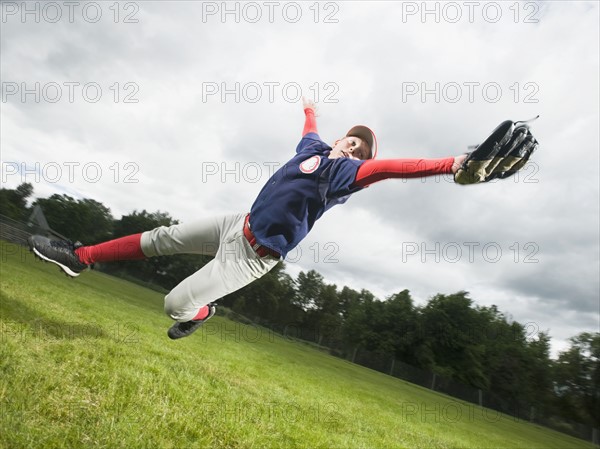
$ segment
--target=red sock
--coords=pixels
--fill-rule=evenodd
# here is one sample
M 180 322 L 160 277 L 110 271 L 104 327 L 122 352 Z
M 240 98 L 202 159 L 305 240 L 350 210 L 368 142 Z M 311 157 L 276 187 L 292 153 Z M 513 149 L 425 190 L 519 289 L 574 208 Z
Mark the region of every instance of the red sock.
M 140 260 L 146 258 L 141 249 L 141 233 L 120 238 L 92 246 L 86 246 L 76 249 L 75 252 L 78 256 L 81 262 L 88 265 L 97 262 L 111 262 L 125 260 Z
M 197 315 L 191 320 L 201 320 L 206 318 L 209 314 L 209 309 L 208 305 L 204 305 L 206 306 L 201 307 L 198 312 Z

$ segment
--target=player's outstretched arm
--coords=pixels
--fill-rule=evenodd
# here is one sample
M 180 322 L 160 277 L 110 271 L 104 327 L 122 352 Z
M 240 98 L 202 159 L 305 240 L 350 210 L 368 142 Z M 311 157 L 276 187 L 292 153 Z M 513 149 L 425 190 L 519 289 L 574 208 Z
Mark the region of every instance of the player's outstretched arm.
M 303 131 L 302 135 L 303 137 L 307 134 L 312 132 L 318 134 L 316 120 L 316 106 L 313 100 L 307 99 L 303 95 L 302 99 L 303 107 L 305 114 L 305 122 Z
M 370 159 L 364 162 L 358 169 L 354 183 L 355 186 L 365 187 L 381 180 L 392 178 L 419 178 L 443 174 L 454 174 L 461 166 L 466 156 L 463 154 L 458 156 L 438 159 L 388 159 L 378 160 Z

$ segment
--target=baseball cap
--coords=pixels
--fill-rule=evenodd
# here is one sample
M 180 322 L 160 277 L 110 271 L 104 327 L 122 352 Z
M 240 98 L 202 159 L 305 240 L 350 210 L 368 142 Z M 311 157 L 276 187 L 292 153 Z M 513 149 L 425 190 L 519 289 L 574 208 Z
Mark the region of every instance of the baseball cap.
M 350 129 L 346 135 L 346 137 L 351 136 L 358 137 L 367 143 L 371 152 L 371 158 L 375 159 L 377 152 L 377 141 L 375 136 L 371 129 L 366 126 L 362 125 L 356 125 Z

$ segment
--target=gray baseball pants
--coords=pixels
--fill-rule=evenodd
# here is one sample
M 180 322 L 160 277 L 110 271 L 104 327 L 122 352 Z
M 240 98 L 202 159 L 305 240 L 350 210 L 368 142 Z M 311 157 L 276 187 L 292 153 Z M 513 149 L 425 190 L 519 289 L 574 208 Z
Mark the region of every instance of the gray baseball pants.
M 274 267 L 280 260 L 270 255 L 260 258 L 244 236 L 243 231 L 244 221 L 247 214 L 237 214 L 210 218 L 198 221 L 170 226 L 162 226 L 143 233 L 141 237 L 141 250 L 148 257 L 179 254 L 201 254 L 215 257 L 209 263 L 174 287 L 165 298 L 165 312 L 173 319 L 179 321 L 188 321 L 195 317 L 201 307 L 241 288 L 264 275 Z

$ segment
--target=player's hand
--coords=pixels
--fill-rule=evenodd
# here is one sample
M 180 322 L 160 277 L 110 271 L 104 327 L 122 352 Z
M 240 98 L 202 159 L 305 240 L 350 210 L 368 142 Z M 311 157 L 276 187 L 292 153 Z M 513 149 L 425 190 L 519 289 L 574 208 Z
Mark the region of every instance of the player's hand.
M 302 96 L 302 98 L 303 110 L 308 108 L 312 109 L 315 113 L 315 116 L 317 111 L 316 105 L 312 99 L 307 99 L 306 97 Z
M 462 165 L 464 161 L 467 157 L 467 154 L 461 154 L 461 155 L 454 157 L 454 161 L 452 167 L 452 174 L 455 174 Z

